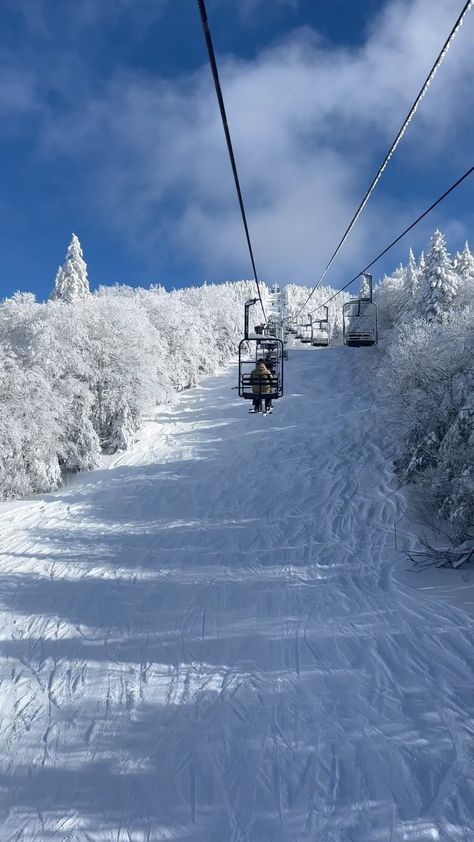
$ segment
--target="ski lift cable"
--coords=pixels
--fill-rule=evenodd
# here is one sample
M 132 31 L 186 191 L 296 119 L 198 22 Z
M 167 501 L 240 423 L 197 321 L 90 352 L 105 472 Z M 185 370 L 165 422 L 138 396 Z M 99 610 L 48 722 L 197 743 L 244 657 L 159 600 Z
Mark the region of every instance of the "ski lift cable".
M 369 199 L 405 133 L 421 101 L 425 96 L 429 87 L 442 63 L 457 33 L 463 24 L 465 16 L 474 3 L 474 0 L 467 0 L 432 67 L 425 81 L 409 111 L 390 148 L 370 184 L 364 196 L 322 274 L 298 313 L 297 317 L 305 307 L 326 276 L 337 255 L 357 222 Z
M 264 321 L 267 321 L 261 293 L 260 286 L 253 251 L 239 179 L 227 117 L 214 49 L 210 31 L 205 3 L 205 0 L 197 0 L 210 64 L 220 111 L 221 118 L 225 136 L 236 189 L 249 252 L 260 304 L 263 312 Z
M 347 284 L 337 291 L 326 301 L 312 311 L 313 313 L 326 306 L 341 293 L 354 283 L 383 256 L 393 247 L 426 216 L 439 204 L 469 176 L 474 172 L 474 165 L 469 169 L 447 190 L 426 210 L 395 239 L 369 263 L 353 278 Z

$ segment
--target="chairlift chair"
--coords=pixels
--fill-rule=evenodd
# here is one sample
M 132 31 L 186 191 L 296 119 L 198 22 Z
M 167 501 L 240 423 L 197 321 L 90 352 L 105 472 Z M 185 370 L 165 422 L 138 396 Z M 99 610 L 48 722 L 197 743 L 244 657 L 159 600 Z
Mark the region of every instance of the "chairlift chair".
M 301 342 L 304 344 L 311 344 L 313 336 L 313 328 L 312 324 L 302 325 L 301 332 Z
M 257 360 L 264 359 L 268 368 L 272 371 L 273 379 L 270 392 L 261 393 L 273 399 L 277 399 L 283 396 L 284 363 L 283 365 L 284 355 L 283 342 L 273 337 L 250 336 L 239 343 L 239 377 L 238 392 L 240 397 L 253 400 L 259 393 L 254 391 L 255 382 L 251 382 L 251 373 L 255 369 Z M 265 386 L 269 385 L 265 378 Z
M 303 329 L 304 325 L 301 321 L 300 323 L 296 325 L 296 332 L 295 337 L 296 339 L 301 341 L 303 337 Z
M 350 347 L 374 346 L 378 340 L 377 315 L 377 308 L 374 302 L 362 298 L 347 302 L 343 307 L 343 344 Z
M 362 273 L 359 298 L 346 303 L 343 307 L 343 343 L 351 347 L 372 346 L 377 344 L 378 338 L 377 315 L 377 308 L 373 300 L 373 279 L 371 273 Z
M 313 322 L 312 315 L 308 313 L 308 323 L 302 325 L 301 334 L 301 342 L 304 344 L 311 344 L 313 337 Z
M 264 330 L 266 325 L 259 325 L 255 327 L 255 334 L 249 335 L 249 312 L 251 307 L 256 304 L 257 298 L 247 300 L 244 309 L 244 338 L 239 344 L 239 371 L 238 392 L 240 397 L 253 400 L 259 394 L 254 389 L 255 381 L 251 376 L 258 360 L 262 358 L 267 361 L 267 366 L 273 374 L 270 392 L 265 390 L 268 385 L 268 379 L 265 377 L 265 385 L 262 381 L 262 394 L 273 399 L 277 399 L 283 395 L 283 342 L 278 338 L 265 335 Z
M 324 306 L 325 314 L 325 318 L 313 322 L 313 332 L 312 345 L 315 347 L 329 347 L 329 330 L 328 307 Z

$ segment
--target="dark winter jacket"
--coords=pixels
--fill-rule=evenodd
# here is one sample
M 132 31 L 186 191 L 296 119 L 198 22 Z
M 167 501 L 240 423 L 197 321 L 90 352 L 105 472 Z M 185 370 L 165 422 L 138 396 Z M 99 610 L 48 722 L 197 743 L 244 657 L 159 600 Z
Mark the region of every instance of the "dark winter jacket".
M 271 373 L 267 368 L 264 363 L 259 363 L 250 375 L 250 384 L 251 382 L 253 392 L 258 395 L 263 395 L 271 392 L 273 383 L 273 378 Z

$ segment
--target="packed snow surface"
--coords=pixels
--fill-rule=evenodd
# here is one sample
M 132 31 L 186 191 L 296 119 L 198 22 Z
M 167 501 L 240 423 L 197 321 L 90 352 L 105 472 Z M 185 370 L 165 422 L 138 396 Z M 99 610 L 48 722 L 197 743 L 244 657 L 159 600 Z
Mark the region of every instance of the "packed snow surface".
M 286 372 L 286 394 L 269 417 L 250 415 L 235 391 L 236 367 L 181 395 L 179 406 L 157 412 L 133 451 L 110 458 L 107 468 L 79 477 L 58 493 L 0 507 L 2 633 L 0 778 L 2 805 L 1 839 L 22 842 L 156 842 L 163 839 L 196 842 L 472 842 L 474 838 L 474 624 L 467 614 L 397 582 L 392 573 L 401 564 L 393 527 L 403 516 L 404 501 L 391 473 L 391 437 L 382 410 L 383 399 L 371 381 L 377 349 L 291 350 Z

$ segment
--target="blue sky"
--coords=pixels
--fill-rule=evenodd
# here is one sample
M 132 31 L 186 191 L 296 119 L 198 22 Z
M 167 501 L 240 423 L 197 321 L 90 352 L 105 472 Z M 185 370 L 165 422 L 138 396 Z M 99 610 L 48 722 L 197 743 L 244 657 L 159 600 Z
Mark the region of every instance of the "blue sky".
M 215 280 L 238 279 L 251 275 L 195 0 L 3 0 L 0 9 L 0 142 L 3 174 L 0 198 L 1 297 L 21 288 L 46 298 L 73 231 L 81 239 L 93 288 L 100 283 L 163 284 L 168 288 Z M 464 2 L 458 0 L 208 0 L 208 11 L 218 58 L 259 272 L 262 279 L 309 283 L 318 277 L 401 122 Z M 474 15 L 471 11 L 394 159 L 328 280 L 339 287 L 472 164 L 474 70 L 471 57 L 474 34 Z M 389 270 L 405 255 L 410 243 L 420 250 L 436 225 L 447 232 L 450 249 L 460 248 L 467 236 L 474 240 L 473 183 L 467 182 L 373 273 Z

